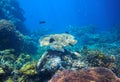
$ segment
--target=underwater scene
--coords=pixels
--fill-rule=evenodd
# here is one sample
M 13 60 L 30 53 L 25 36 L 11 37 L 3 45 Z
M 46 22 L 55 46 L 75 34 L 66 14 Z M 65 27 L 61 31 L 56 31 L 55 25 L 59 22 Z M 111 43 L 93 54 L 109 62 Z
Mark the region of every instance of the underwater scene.
M 120 0 L 0 0 L 0 82 L 120 82 Z

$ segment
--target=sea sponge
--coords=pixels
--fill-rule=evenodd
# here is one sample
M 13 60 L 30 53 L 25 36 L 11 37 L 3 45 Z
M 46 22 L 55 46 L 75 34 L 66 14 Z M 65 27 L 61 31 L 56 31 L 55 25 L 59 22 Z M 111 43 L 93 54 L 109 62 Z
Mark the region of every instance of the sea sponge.
M 96 68 L 84 69 L 75 71 L 69 70 L 65 70 L 54 75 L 50 81 L 48 82 L 120 82 L 120 79 L 116 77 L 116 75 L 110 70 L 106 68 L 100 67 L 94 67 Z
M 52 34 L 48 36 L 46 36 L 39 40 L 41 48 L 42 46 L 46 46 L 50 47 L 50 49 L 61 51 L 65 52 L 64 51 L 64 48 L 67 46 L 75 45 L 74 44 L 78 41 L 73 38 L 75 37 L 69 34 L 61 33 L 63 34 Z

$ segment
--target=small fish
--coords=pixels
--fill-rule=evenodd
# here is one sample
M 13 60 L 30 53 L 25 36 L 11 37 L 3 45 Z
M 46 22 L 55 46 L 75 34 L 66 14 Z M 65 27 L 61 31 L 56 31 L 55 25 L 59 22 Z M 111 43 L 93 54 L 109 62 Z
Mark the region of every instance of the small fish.
M 55 41 L 53 38 L 50 38 L 49 43 L 51 43 Z
M 45 21 L 40 21 L 39 24 L 45 24 L 47 22 Z
M 67 31 L 64 32 L 67 34 L 69 34 L 69 32 Z
M 68 44 L 72 47 L 74 47 L 74 45 L 70 43 Z
M 80 53 L 80 51 L 76 50 L 77 53 Z

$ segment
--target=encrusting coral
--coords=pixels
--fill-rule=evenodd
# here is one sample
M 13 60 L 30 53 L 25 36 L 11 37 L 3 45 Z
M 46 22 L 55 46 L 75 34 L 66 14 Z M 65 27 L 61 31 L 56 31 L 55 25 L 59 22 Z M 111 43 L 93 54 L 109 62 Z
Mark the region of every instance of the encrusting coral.
M 67 46 L 71 46 L 75 44 L 75 43 L 78 41 L 74 39 L 74 35 L 73 37 L 72 35 L 63 33 L 64 34 L 52 34 L 48 36 L 46 36 L 44 37 L 39 40 L 41 48 L 43 46 L 49 46 L 51 50 L 52 49 L 54 50 L 63 51 L 64 53 L 64 48 Z

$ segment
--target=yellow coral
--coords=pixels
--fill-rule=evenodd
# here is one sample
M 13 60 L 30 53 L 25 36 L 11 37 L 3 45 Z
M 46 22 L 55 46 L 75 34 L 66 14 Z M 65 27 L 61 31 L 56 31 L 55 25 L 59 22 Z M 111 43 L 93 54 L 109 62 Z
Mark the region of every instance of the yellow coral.
M 0 75 L 3 74 L 5 74 L 4 70 L 2 69 L 4 68 L 0 68 Z
M 11 79 L 13 78 L 9 78 L 4 82 L 15 82 Z
M 21 73 L 25 75 L 35 75 L 37 73 L 36 69 L 37 63 L 35 62 L 30 62 L 26 64 L 18 71 Z
M 103 54 L 99 54 L 99 58 L 104 58 L 104 55 Z
M 26 71 L 22 74 L 27 75 L 34 75 L 38 72 L 35 70 L 31 70 L 33 69 Z

